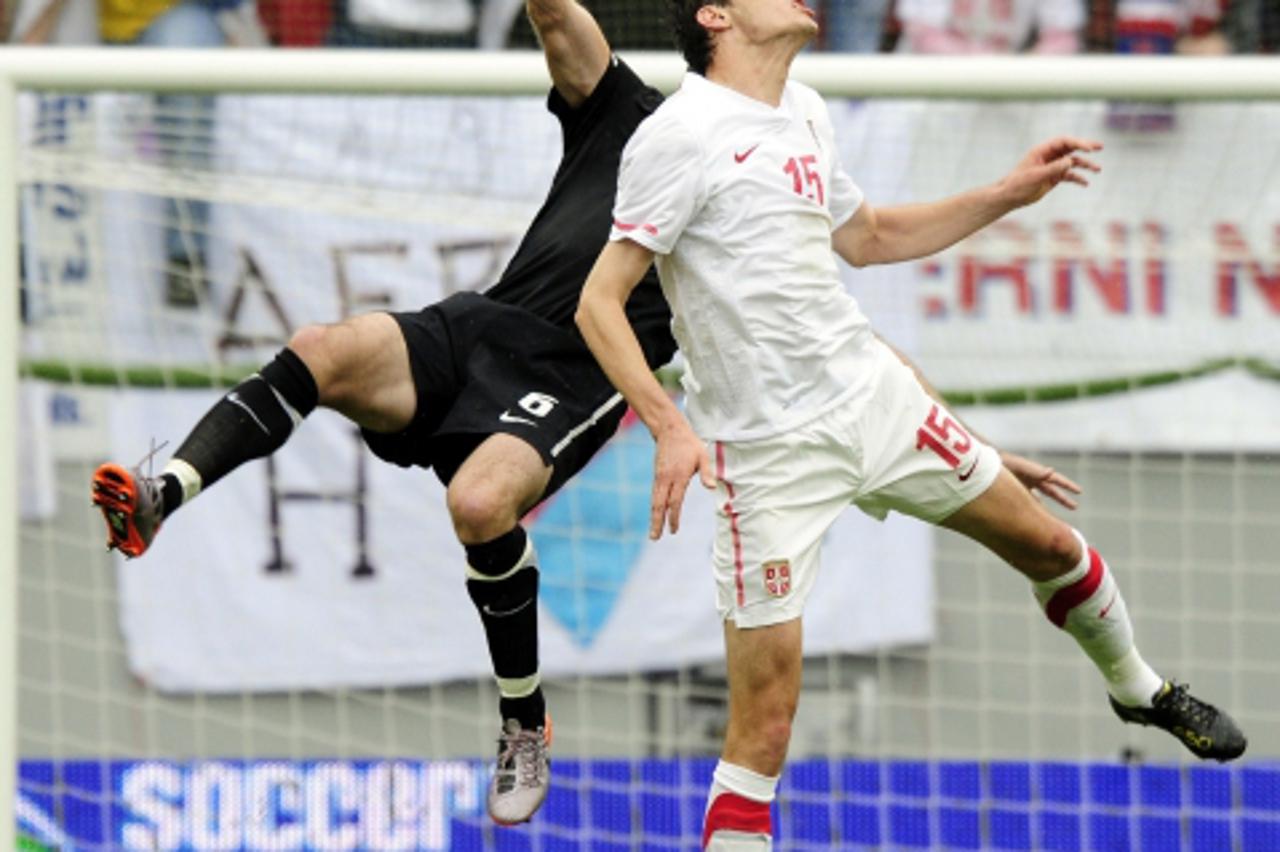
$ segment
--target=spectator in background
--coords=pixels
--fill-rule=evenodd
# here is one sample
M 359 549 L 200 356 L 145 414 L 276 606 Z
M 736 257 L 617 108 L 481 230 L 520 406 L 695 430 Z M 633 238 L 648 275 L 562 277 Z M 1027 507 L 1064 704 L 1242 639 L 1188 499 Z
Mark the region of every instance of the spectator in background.
M 204 48 L 230 45 L 258 46 L 266 43 L 258 20 L 254 0 L 97 0 L 98 27 L 102 41 L 108 45 L 129 46 Z M 200 293 L 207 289 L 206 267 L 209 209 L 206 201 L 187 199 L 167 199 L 166 204 L 164 243 L 166 254 L 166 301 L 171 305 L 189 307 L 198 304 Z M 172 169 L 208 169 L 213 147 L 213 98 L 187 95 L 158 95 L 155 100 L 154 131 L 162 164 Z M 72 15 L 84 12 L 92 0 L 48 0 L 34 13 L 28 31 L 21 36 L 29 43 L 44 43 L 60 30 Z
M 822 23 L 819 38 L 824 49 L 834 52 L 873 53 L 880 51 L 884 30 L 885 19 L 889 4 L 888 0 L 812 0 L 809 4 L 819 15 Z
M 616 51 L 671 51 L 674 46 L 670 24 L 670 0 L 589 0 L 588 4 L 592 15 L 608 35 L 611 48 Z M 536 36 L 525 15 L 517 15 L 503 43 L 517 49 L 540 49 Z M 485 0 L 486 9 L 501 0 Z
M 903 30 L 898 49 L 905 52 L 931 54 L 1019 53 L 1025 51 L 1046 54 L 1069 54 L 1079 52 L 1081 31 L 1085 20 L 1083 0 L 899 0 L 896 11 Z
M 96 44 L 100 40 L 96 6 L 86 2 L 72 3 L 67 0 L 17 0 L 16 4 L 5 4 L 5 12 L 12 14 L 9 42 L 32 45 L 58 44 Z
M 348 47 L 473 47 L 476 43 L 475 34 L 476 10 L 472 0 L 335 0 L 335 23 L 329 37 L 330 45 Z
M 523 0 L 335 0 L 335 22 L 327 42 L 335 46 L 366 47 L 428 47 L 501 49 L 506 46 L 512 26 L 523 8 Z
M 257 0 L 258 11 L 263 25 L 272 43 L 286 47 L 316 47 L 324 44 L 333 22 L 333 0 Z
M 1231 52 L 1231 47 L 1220 26 L 1226 0 L 1116 0 L 1114 26 L 1114 51 L 1123 54 L 1158 55 L 1174 53 L 1191 56 L 1223 55 Z M 1108 104 L 1107 125 L 1114 130 L 1144 133 L 1160 133 L 1172 131 L 1176 126 L 1176 104 L 1165 101 L 1115 101 Z
M 1253 49 L 1260 52 L 1269 53 L 1275 53 L 1280 52 L 1280 0 L 1259 0 L 1256 5 L 1253 19 L 1255 26 L 1253 31 L 1257 33 Z
M 105 43 L 124 46 L 211 48 L 236 43 L 255 45 L 262 41 L 253 31 L 256 14 L 252 0 L 99 0 L 101 34 Z M 166 255 L 166 302 L 173 306 L 194 307 L 207 289 L 207 270 L 209 205 L 203 200 L 176 198 L 166 201 L 164 244 Z M 213 150 L 213 97 L 163 94 L 155 97 L 155 131 L 161 162 L 170 169 L 208 170 Z
M 1231 52 L 1230 44 L 1220 28 L 1226 0 L 1117 0 L 1115 23 L 1115 52 L 1125 54 L 1150 54 L 1223 55 Z

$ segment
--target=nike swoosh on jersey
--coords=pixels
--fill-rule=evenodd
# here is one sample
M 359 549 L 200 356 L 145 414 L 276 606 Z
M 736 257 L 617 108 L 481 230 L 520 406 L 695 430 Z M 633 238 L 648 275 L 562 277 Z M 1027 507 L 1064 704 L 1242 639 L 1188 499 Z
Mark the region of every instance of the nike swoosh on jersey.
M 740 164 L 746 161 L 755 151 L 759 146 L 760 142 L 745 151 L 740 153 L 735 152 L 734 159 L 736 163 Z
M 536 426 L 536 424 L 533 420 L 515 415 L 513 415 L 508 411 L 504 411 L 499 417 L 500 421 L 508 423 L 520 423 L 532 426 Z
M 979 458 L 975 458 L 974 462 L 970 467 L 967 472 L 958 475 L 959 481 L 964 482 L 968 480 L 976 469 L 980 460 Z

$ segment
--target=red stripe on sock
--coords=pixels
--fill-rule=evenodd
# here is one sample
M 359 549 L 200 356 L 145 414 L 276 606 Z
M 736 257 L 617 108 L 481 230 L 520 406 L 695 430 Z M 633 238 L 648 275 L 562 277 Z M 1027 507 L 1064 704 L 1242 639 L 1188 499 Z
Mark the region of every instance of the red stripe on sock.
M 715 831 L 726 830 L 747 833 L 763 834 L 772 837 L 771 815 L 769 805 L 751 800 L 731 792 L 722 792 L 712 803 L 705 817 L 702 847 L 706 849 Z
M 1101 557 L 1093 548 L 1088 548 L 1090 565 L 1086 576 L 1077 582 L 1059 590 L 1051 597 L 1045 607 L 1046 616 L 1056 626 L 1062 629 L 1071 609 L 1085 602 L 1094 594 L 1104 578 L 1106 567 Z

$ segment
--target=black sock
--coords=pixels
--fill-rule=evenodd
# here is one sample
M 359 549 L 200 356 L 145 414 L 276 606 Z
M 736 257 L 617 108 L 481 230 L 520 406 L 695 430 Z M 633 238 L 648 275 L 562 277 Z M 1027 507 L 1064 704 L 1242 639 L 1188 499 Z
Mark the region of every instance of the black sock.
M 163 506 L 163 514 L 165 519 L 182 504 L 184 495 L 181 483 L 173 473 L 166 473 L 161 475 L 161 494 Z
M 245 379 L 214 405 L 197 424 L 173 456 L 189 464 L 201 475 L 201 489 L 206 488 L 243 463 L 273 453 L 284 444 L 295 426 L 289 408 L 300 417 L 306 417 L 317 405 L 318 389 L 309 369 L 295 353 L 285 348 L 257 374 Z M 165 476 L 164 492 L 166 516 L 181 504 L 181 486 L 173 476 Z
M 469 566 L 473 572 L 467 581 L 468 592 L 480 615 L 485 631 L 495 676 L 500 679 L 520 679 L 530 677 L 538 673 L 538 616 L 537 607 L 538 571 L 533 561 L 510 574 L 525 553 L 527 536 L 522 527 L 516 526 L 513 530 L 489 542 L 465 546 Z M 528 695 L 516 698 L 501 697 L 499 711 L 503 719 L 517 719 L 525 730 L 540 727 L 545 722 L 545 703 L 540 686 Z

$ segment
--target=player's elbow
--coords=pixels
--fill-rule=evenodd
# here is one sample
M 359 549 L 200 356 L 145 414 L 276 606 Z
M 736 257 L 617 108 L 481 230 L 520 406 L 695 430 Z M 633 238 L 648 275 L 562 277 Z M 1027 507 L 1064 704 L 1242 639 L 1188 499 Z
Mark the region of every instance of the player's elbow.
M 589 341 L 593 338 L 595 331 L 599 324 L 597 320 L 599 308 L 597 295 L 589 290 L 584 289 L 574 316 L 574 322 L 584 338 Z
M 860 269 L 873 264 L 875 262 L 870 251 L 870 239 L 853 239 L 836 239 L 834 246 L 838 255 L 851 266 Z
M 837 254 L 852 267 L 863 268 L 877 262 L 875 252 L 880 241 L 877 217 L 867 208 L 833 232 L 832 245 Z
M 859 269 L 872 265 L 873 261 L 865 254 L 861 252 L 842 253 L 843 259 L 852 267 Z
M 526 13 L 533 27 L 540 33 L 545 33 L 564 26 L 568 16 L 566 6 L 575 0 L 526 0 Z
M 575 323 L 583 339 L 593 351 L 598 352 L 609 336 L 611 314 L 614 309 L 608 293 L 602 292 L 589 282 L 582 292 L 574 318 Z

